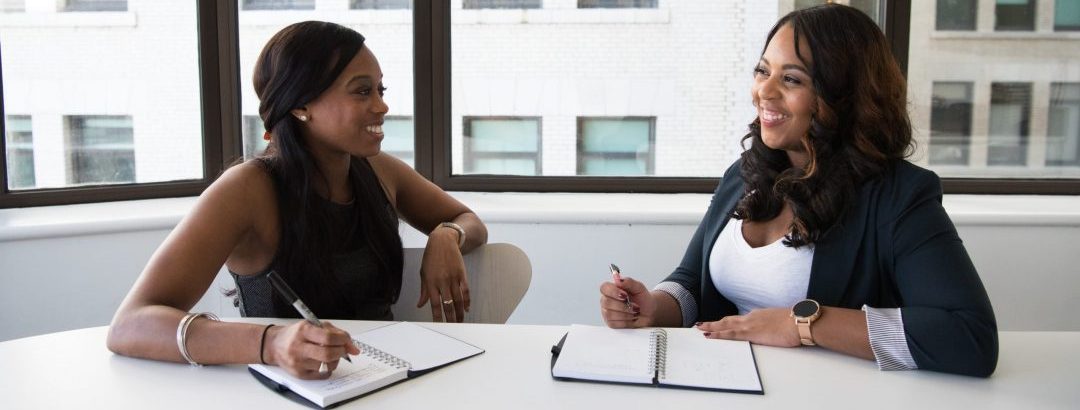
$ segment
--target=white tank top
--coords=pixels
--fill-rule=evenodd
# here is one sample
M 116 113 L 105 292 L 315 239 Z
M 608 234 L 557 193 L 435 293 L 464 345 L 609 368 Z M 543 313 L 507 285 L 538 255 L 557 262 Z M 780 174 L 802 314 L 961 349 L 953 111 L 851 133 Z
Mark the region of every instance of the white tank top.
M 790 307 L 799 301 L 806 298 L 814 250 L 811 245 L 801 247 L 797 249 L 783 245 L 783 238 L 762 247 L 752 248 L 746 241 L 742 233 L 742 220 L 732 218 L 720 234 L 711 251 L 709 263 L 710 275 L 715 286 L 722 295 L 736 305 L 741 316 L 754 309 L 780 307 Z

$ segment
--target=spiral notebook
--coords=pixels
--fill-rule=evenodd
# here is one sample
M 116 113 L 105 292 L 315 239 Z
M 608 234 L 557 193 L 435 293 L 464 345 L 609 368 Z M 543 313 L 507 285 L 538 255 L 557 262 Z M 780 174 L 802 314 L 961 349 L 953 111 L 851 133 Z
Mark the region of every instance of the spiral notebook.
M 251 373 L 264 384 L 285 396 L 311 407 L 330 407 L 459 361 L 481 354 L 484 350 L 460 340 L 410 322 L 398 322 L 353 335 L 353 340 L 360 348 L 362 354 L 352 357 L 352 362 L 341 360 L 329 379 L 323 380 L 303 380 L 296 378 L 280 367 L 257 364 L 248 365 Z
M 679 328 L 614 329 L 575 324 L 558 344 L 552 348 L 551 375 L 558 380 L 578 380 L 632 384 L 637 384 L 758 394 L 764 394 L 754 355 L 749 342 L 706 339 L 699 330 Z

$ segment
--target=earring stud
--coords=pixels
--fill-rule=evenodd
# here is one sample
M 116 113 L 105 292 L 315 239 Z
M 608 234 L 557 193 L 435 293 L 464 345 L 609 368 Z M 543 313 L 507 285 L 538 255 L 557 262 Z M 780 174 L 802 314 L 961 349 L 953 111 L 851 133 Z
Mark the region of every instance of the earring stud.
M 306 122 L 308 119 L 309 118 L 305 115 L 301 115 L 299 118 L 301 121 Z

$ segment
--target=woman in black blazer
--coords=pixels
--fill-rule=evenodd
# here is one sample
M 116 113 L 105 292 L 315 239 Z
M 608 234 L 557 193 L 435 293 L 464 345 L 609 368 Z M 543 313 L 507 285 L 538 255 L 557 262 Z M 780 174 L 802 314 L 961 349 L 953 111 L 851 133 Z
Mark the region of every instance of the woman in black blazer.
M 941 205 L 942 190 L 937 175 L 905 161 L 913 144 L 906 106 L 906 84 L 882 34 L 874 22 L 855 8 L 837 5 L 827 5 L 791 12 L 774 25 L 756 69 L 751 93 L 758 115 L 743 140 L 751 146 L 727 171 L 678 268 L 651 291 L 640 282 L 629 278 L 601 285 L 601 313 L 610 328 L 695 325 L 709 338 L 748 340 L 758 344 L 793 347 L 811 344 L 874 361 L 884 370 L 923 369 L 986 377 L 995 370 L 998 351 L 996 321 L 986 292 L 955 229 Z M 740 243 L 746 250 L 731 251 Z

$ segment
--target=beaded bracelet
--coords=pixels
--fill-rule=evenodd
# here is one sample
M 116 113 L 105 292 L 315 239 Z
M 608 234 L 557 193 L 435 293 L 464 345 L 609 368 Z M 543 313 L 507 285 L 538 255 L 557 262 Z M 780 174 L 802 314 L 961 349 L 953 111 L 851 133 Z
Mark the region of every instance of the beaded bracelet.
M 188 329 L 193 321 L 199 317 L 205 317 L 212 320 L 219 320 L 217 316 L 212 313 L 205 312 L 201 313 L 187 313 L 180 321 L 177 328 L 177 342 L 179 351 L 182 357 L 191 365 L 197 367 L 201 366 L 201 364 L 195 361 L 187 350 L 186 343 Z

